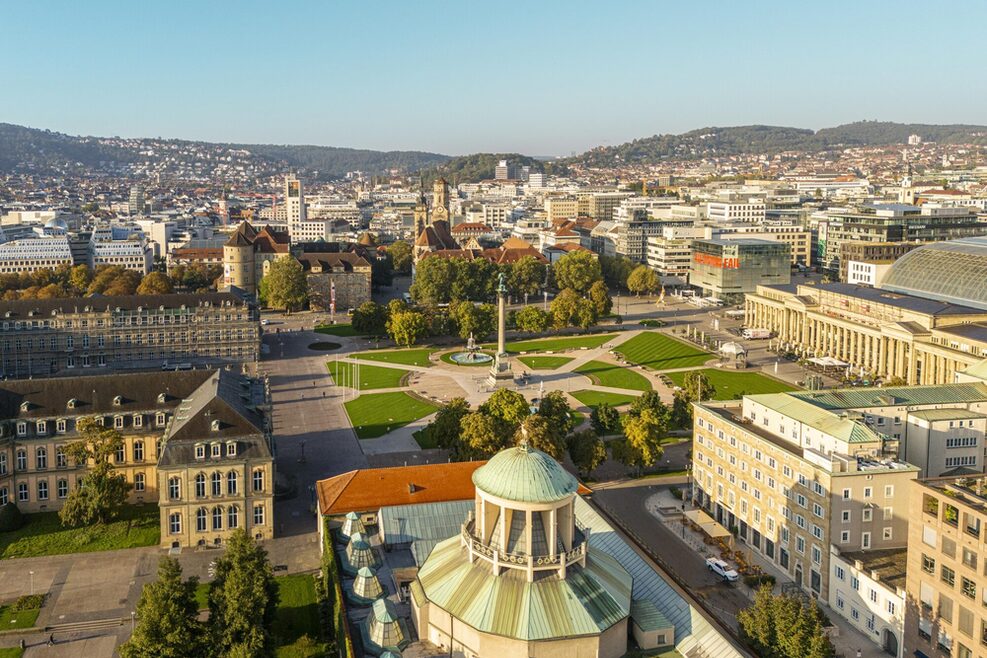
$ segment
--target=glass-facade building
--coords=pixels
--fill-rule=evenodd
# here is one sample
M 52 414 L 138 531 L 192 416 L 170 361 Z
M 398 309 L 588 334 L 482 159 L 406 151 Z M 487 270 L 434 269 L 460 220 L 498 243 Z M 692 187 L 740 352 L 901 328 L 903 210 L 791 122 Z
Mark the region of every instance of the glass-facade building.
M 704 296 L 717 298 L 728 304 L 741 303 L 745 294 L 755 292 L 757 285 L 784 285 L 790 283 L 791 269 L 790 246 L 784 243 L 755 238 L 727 239 L 700 239 L 693 242 L 690 284 L 702 289 Z

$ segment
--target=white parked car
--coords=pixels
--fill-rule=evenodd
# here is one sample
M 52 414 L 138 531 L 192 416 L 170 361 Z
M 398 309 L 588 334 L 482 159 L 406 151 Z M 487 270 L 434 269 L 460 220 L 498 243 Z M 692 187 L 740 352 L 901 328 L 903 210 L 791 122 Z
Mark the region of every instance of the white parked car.
M 719 576 L 724 580 L 730 582 L 738 581 L 739 576 L 736 570 L 732 569 L 726 562 L 718 558 L 711 557 L 706 559 L 706 564 L 708 569 Z

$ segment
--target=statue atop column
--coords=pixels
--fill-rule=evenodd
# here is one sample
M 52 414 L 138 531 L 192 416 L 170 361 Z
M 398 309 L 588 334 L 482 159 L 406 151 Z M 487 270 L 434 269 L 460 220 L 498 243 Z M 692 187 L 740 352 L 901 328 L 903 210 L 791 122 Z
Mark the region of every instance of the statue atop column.
M 491 386 L 504 386 L 513 382 L 513 374 L 506 349 L 505 335 L 506 331 L 506 298 L 507 290 L 504 273 L 500 273 L 498 277 L 497 295 L 498 299 L 498 329 L 497 352 L 491 368 L 490 375 L 488 380 Z

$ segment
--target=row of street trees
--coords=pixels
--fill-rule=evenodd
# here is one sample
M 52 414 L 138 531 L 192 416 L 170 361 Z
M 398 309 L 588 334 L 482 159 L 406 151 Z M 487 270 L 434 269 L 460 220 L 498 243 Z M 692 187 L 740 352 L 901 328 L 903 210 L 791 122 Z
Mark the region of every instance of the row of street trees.
M 159 563 L 157 580 L 145 586 L 138 603 L 135 629 L 129 640 L 119 648 L 121 658 L 204 658 L 208 656 L 221 656 L 233 658 L 258 658 L 274 655 L 276 643 L 275 615 L 279 601 L 279 592 L 266 551 L 255 543 L 242 528 L 231 534 L 224 554 L 215 560 L 215 577 L 208 589 L 209 619 L 203 623 L 198 620 L 199 608 L 196 598 L 198 579 L 194 577 L 183 580 L 181 567 L 176 559 L 163 556 Z
M 833 646 L 823 631 L 823 616 L 816 602 L 802 597 L 787 595 L 773 595 L 771 586 L 762 586 L 757 591 L 752 605 L 738 613 L 737 618 L 743 639 L 763 658 L 829 658 L 835 654 Z
M 139 272 L 115 265 L 102 265 L 93 270 L 87 265 L 82 264 L 74 266 L 64 265 L 54 269 L 42 269 L 29 273 L 0 275 L 0 291 L 4 300 L 29 299 L 50 299 L 97 294 L 105 295 L 166 294 L 174 292 L 176 288 L 195 290 L 208 287 L 219 274 L 215 271 L 208 271 L 204 268 L 184 268 L 170 275 L 155 270 L 143 276 Z

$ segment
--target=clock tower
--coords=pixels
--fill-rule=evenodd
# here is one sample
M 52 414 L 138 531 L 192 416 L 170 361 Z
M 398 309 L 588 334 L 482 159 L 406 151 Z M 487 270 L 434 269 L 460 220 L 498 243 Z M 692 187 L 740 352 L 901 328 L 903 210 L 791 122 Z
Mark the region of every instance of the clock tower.
M 449 199 L 449 186 L 447 182 L 444 178 L 438 178 L 433 185 L 433 193 L 431 217 L 433 223 L 439 220 L 445 220 L 448 224 L 450 220 Z

